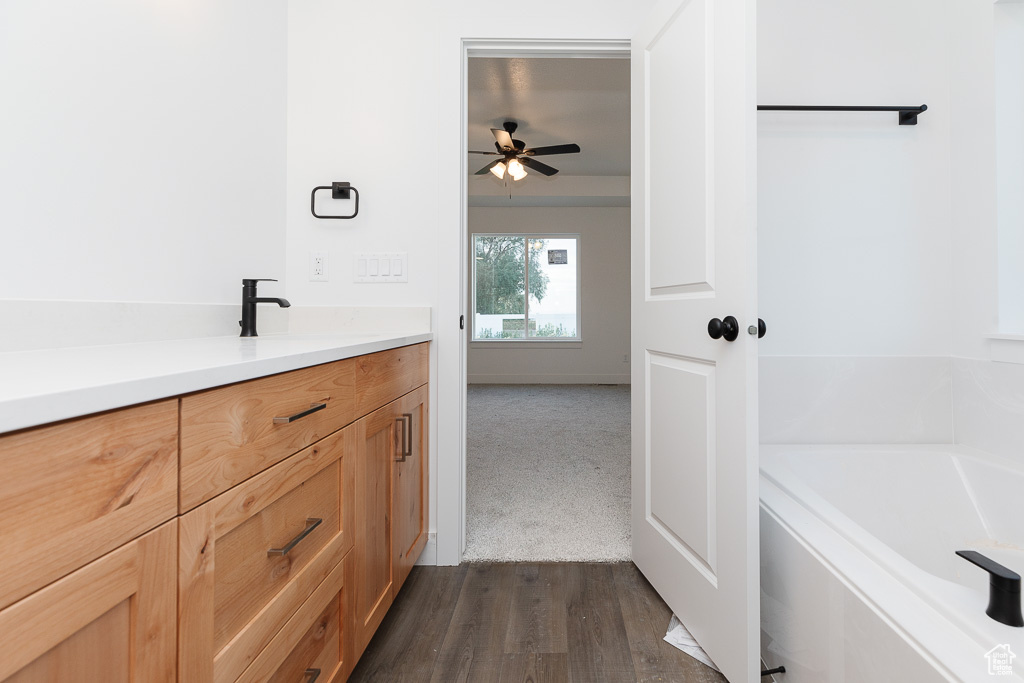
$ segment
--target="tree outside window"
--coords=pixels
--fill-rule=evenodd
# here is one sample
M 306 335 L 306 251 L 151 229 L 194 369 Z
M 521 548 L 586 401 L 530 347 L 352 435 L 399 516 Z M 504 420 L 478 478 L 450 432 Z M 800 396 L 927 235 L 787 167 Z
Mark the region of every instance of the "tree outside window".
M 579 304 L 578 299 L 578 236 L 524 235 L 473 235 L 474 267 L 474 303 L 473 340 L 481 340 L 578 339 Z

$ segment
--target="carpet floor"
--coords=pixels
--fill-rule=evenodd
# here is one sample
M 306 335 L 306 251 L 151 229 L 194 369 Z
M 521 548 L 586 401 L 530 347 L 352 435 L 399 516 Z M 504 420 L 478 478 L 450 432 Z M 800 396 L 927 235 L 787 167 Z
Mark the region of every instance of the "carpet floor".
M 467 545 L 464 561 L 589 562 L 623 561 L 630 559 L 630 386 L 581 385 L 469 385 L 468 410 Z

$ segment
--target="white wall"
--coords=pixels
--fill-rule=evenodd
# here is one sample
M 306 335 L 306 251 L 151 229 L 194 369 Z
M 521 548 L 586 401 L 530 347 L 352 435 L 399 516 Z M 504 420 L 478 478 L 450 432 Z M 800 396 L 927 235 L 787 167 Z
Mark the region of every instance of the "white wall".
M 466 285 L 458 279 L 464 246 L 460 232 L 466 159 L 462 153 L 462 38 L 628 39 L 655 0 L 622 3 L 615 0 L 523 0 L 512 6 L 468 0 L 452 0 L 442 3 L 352 3 L 339 0 L 305 0 L 288 5 L 288 190 L 287 223 L 289 297 L 304 303 L 431 306 L 435 309 L 431 424 L 432 481 L 431 528 L 437 528 L 437 559 L 442 563 L 457 562 L 461 537 L 459 511 L 462 499 L 459 426 L 463 419 L 464 394 L 457 377 L 464 364 L 463 335 L 457 327 Z M 348 276 L 353 251 L 399 249 L 409 253 L 409 284 L 355 285 Z M 318 221 L 309 214 L 308 197 L 312 187 L 336 180 L 353 182 L 363 194 L 359 218 L 352 221 Z M 308 249 L 328 249 L 333 279 L 327 283 L 305 282 Z
M 630 347 L 629 208 L 474 207 L 469 210 L 469 229 L 471 233 L 512 233 L 528 231 L 579 234 L 581 255 L 582 343 L 521 343 L 509 345 L 482 342 L 470 343 L 468 354 L 468 382 L 476 383 L 630 383 L 629 364 L 623 360 Z
M 950 126 L 947 3 L 930 0 L 823 2 L 804 0 L 764 0 L 759 3 L 759 101 L 764 104 L 928 104 L 916 127 L 898 126 L 896 113 L 759 113 L 759 310 L 769 329 L 761 344 L 762 441 L 950 441 L 951 225 L 947 198 L 950 184 Z M 855 395 L 864 401 L 883 396 L 891 412 L 885 420 L 866 420 L 856 429 L 842 423 Z M 917 359 L 908 364 L 894 360 L 903 356 Z M 807 426 L 802 440 L 795 425 Z
M 0 5 L 0 207 L 0 296 L 4 299 L 48 299 L 212 303 L 237 303 L 241 277 L 284 277 L 286 1 L 116 0 L 34 2 L 30 0 L 4 0 Z

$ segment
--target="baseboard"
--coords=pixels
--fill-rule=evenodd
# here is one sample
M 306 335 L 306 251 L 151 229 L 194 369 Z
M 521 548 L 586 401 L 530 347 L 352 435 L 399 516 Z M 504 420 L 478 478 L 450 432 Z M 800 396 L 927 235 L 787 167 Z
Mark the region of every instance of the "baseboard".
M 435 566 L 437 563 L 437 556 L 436 533 L 428 533 L 427 541 L 422 552 L 415 565 Z
M 467 380 L 468 384 L 630 384 L 631 376 L 627 374 L 502 374 L 467 374 Z

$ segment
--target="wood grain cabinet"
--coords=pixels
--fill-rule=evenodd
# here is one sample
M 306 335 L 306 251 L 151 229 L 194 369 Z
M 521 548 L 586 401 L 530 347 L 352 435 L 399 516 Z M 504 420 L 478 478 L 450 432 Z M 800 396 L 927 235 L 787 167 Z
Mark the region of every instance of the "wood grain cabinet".
M 236 681 L 321 583 L 339 566 L 352 544 L 350 495 L 345 489 L 351 486 L 348 470 L 355 450 L 355 428 L 348 426 L 248 480 L 181 517 L 179 560 L 179 666 L 183 680 L 198 683 L 209 681 Z
M 150 532 L 0 611 L 0 680 L 4 683 L 30 683 L 74 681 L 78 683 L 173 683 L 175 679 L 175 557 L 177 550 L 176 519 Z
M 5 553 L 0 565 L 0 609 L 176 516 L 177 503 L 177 400 L 153 403 L 7 434 L 0 436 L 0 537 Z
M 399 450 L 401 415 L 395 402 L 359 420 L 355 425 L 358 450 L 354 459 L 354 503 L 356 511 L 354 523 L 354 548 L 347 566 L 347 582 L 350 587 L 350 620 L 352 627 L 353 659 L 358 659 L 382 620 L 394 597 L 393 580 L 391 508 L 392 502 L 392 465 Z
M 425 342 L 0 436 L 0 538 L 7 554 L 0 566 L 0 683 L 49 681 L 163 683 L 237 683 L 262 681 L 342 683 L 348 676 L 426 544 L 428 347 Z
M 427 539 L 427 526 L 426 503 L 428 499 L 427 437 L 428 412 L 427 407 L 428 387 L 424 385 L 401 398 L 398 402 L 398 411 L 401 422 L 400 428 L 406 432 L 399 439 L 402 449 L 392 463 L 392 535 L 394 594 L 397 594 L 423 550 Z

